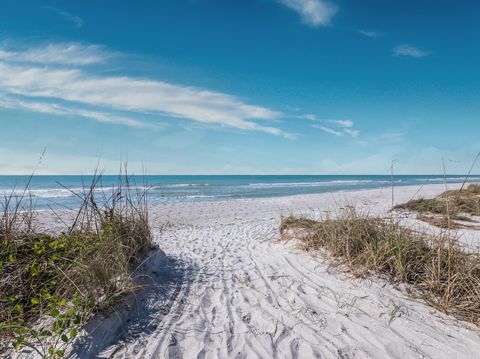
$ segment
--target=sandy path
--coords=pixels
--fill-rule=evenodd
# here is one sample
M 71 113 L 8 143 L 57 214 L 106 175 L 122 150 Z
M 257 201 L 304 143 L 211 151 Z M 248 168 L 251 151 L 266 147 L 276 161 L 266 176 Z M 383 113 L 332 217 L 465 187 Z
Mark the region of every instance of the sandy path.
M 386 189 L 346 193 L 177 205 L 157 206 L 152 212 L 152 221 L 157 240 L 169 259 L 163 257 L 147 265 L 159 272 L 158 287 L 139 299 L 130 313 L 104 321 L 100 329 L 92 333 L 96 340 L 95 346 L 82 346 L 77 353 L 79 357 L 87 357 L 100 350 L 100 357 L 131 358 L 413 358 L 480 358 L 480 338 L 479 331 L 438 312 L 423 303 L 408 299 L 403 292 L 380 280 L 355 280 L 328 267 L 321 258 L 298 252 L 290 244 L 278 243 L 278 227 L 281 214 L 307 212 L 316 215 L 339 204 L 348 202 L 382 215 L 389 208 L 390 192 Z M 398 202 L 408 200 L 418 188 L 405 187 L 396 192 Z M 433 185 L 423 188 L 424 196 L 437 194 L 443 187 Z M 479 237 L 467 232 L 463 240 L 473 243 Z

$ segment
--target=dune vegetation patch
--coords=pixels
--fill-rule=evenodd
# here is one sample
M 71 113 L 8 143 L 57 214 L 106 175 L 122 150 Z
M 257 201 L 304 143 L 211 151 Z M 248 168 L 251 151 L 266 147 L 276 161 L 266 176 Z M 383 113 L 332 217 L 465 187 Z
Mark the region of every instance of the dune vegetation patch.
M 399 210 L 406 210 L 418 213 L 418 219 L 442 228 L 460 228 L 477 227 L 473 224 L 477 221 L 471 217 L 480 217 L 480 184 L 470 184 L 468 187 L 457 190 L 452 190 L 446 191 L 434 198 L 426 199 L 427 198 L 413 199 L 406 203 L 395 206 L 394 209 Z M 470 222 L 470 224 L 466 223 L 461 222 Z
M 28 201 L 28 187 L 21 198 L 7 197 L 3 199 L 3 211 L 0 215 L 0 354 L 13 350 L 29 350 L 44 358 L 64 357 L 69 344 L 76 338 L 85 322 L 97 311 L 110 307 L 123 295 L 134 290 L 130 276 L 131 270 L 153 246 L 149 224 L 145 191 L 139 192 L 129 185 L 128 176 L 120 177 L 118 185 L 107 193 L 99 190 L 100 176 L 96 176 L 91 185 L 78 195 L 82 201 L 81 208 L 74 214 L 71 226 L 64 233 L 50 234 L 35 228 L 34 221 L 35 211 L 30 207 L 26 209 L 22 206 Z
M 319 221 L 291 216 L 283 219 L 280 227 L 281 239 L 286 240 L 295 239 L 299 241 L 299 248 L 308 251 L 324 251 L 334 265 L 343 265 L 355 276 L 381 275 L 391 282 L 410 284 L 409 291 L 412 296 L 420 297 L 435 308 L 453 315 L 459 319 L 480 325 L 480 254 L 464 252 L 455 238 L 446 233 L 437 236 L 433 236 L 404 227 L 395 219 L 382 219 L 360 214 L 354 208 L 348 207 L 340 212 L 338 216 L 325 218 Z

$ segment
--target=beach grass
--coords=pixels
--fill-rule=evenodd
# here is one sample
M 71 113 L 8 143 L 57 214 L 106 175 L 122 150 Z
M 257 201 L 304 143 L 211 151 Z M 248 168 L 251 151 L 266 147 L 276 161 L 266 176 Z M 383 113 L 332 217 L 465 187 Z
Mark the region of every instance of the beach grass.
M 403 204 L 395 206 L 394 209 L 399 210 L 406 210 L 419 213 L 418 218 L 419 219 L 442 228 L 448 228 L 461 227 L 462 225 L 454 221 L 465 221 L 470 222 L 473 220 L 468 216 L 480 216 L 480 184 L 470 184 L 468 187 L 457 190 L 452 190 L 446 191 L 434 198 L 425 198 L 413 199 Z
M 145 191 L 138 191 L 130 185 L 128 175 L 120 176 L 117 187 L 107 193 L 100 188 L 101 177 L 99 174 L 82 193 L 75 193 L 81 200 L 81 208 L 73 215 L 73 223 L 62 233 L 50 233 L 46 230 L 38 230 L 34 224 L 35 212 L 28 197 L 28 187 L 20 198 L 11 195 L 3 199 L 3 211 L 0 215 L 0 355 L 11 348 L 18 350 L 29 349 L 44 358 L 55 358 L 65 356 L 65 347 L 74 340 L 82 326 L 95 312 L 112 306 L 120 297 L 133 290 L 130 274 L 132 269 L 153 246 L 151 233 L 148 221 L 148 211 Z
M 456 240 L 446 231 L 439 235 L 433 236 L 404 227 L 395 219 L 382 219 L 359 213 L 351 206 L 341 211 L 338 216 L 325 218 L 319 221 L 291 216 L 282 220 L 280 231 L 282 240 L 297 239 L 301 248 L 307 251 L 324 251 L 334 265 L 343 265 L 355 276 L 382 275 L 391 282 L 410 284 L 411 295 L 422 298 L 433 307 L 450 314 L 460 319 L 480 325 L 480 255 L 476 253 L 465 253 Z

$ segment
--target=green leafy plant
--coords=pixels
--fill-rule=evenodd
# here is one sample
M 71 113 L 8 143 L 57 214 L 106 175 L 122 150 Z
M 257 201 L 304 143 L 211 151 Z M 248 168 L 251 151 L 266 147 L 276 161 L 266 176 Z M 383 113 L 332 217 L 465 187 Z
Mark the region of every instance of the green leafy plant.
M 43 358 L 60 358 L 66 354 L 69 346 L 79 334 L 83 325 L 95 312 L 111 307 L 119 298 L 133 289 L 130 278 L 130 269 L 153 247 L 148 219 L 146 191 L 136 193 L 130 185 L 128 176 L 119 177 L 117 187 L 109 194 L 99 188 L 101 176 L 96 176 L 90 186 L 77 195 L 81 201 L 81 206 L 72 224 L 64 233 L 48 234 L 37 231 L 33 225 L 34 210 L 30 207 L 26 211 L 21 204 L 26 199 L 22 196 L 13 201 L 13 195 L 5 198 L 3 202 L 3 211 L 0 215 L 0 354 L 13 350 L 31 349 Z

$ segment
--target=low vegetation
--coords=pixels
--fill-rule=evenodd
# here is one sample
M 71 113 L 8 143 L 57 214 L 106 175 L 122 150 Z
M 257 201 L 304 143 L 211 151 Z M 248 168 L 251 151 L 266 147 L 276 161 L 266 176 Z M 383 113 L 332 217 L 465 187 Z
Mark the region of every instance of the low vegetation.
M 145 193 L 139 193 L 129 184 L 127 175 L 119 179 L 119 186 L 107 193 L 98 188 L 101 177 L 96 176 L 90 187 L 80 194 L 76 194 L 82 202 L 81 208 L 76 214 L 72 225 L 64 233 L 52 234 L 37 230 L 33 224 L 34 210 L 23 208 L 23 204 L 28 202 L 28 187 L 21 198 L 8 197 L 3 200 L 3 211 L 0 215 L 0 356 L 8 350 L 30 350 L 44 358 L 57 358 L 66 355 L 65 350 L 78 334 L 86 320 L 96 311 L 110 307 L 122 295 L 133 290 L 130 279 L 130 270 L 152 246 Z
M 480 184 L 470 184 L 466 189 L 452 190 L 444 192 L 435 198 L 427 199 L 423 198 L 412 200 L 404 204 L 398 205 L 393 209 L 411 211 L 419 213 L 418 219 L 425 221 L 429 223 L 443 228 L 468 227 L 467 225 L 458 223 L 458 221 L 469 222 L 473 221 L 470 216 L 480 216 Z
M 282 239 L 287 240 L 294 238 L 298 240 L 301 248 L 307 251 L 325 250 L 332 259 L 332 264 L 344 265 L 356 276 L 364 276 L 376 274 L 382 275 L 392 282 L 403 282 L 411 285 L 412 295 L 419 296 L 431 305 L 460 319 L 480 325 L 480 254 L 468 254 L 462 250 L 455 239 L 444 233 L 435 237 L 402 227 L 395 219 L 384 220 L 360 214 L 352 208 L 347 208 L 341 212 L 339 216 L 318 221 L 303 218 L 289 217 L 283 219 L 280 230 Z

